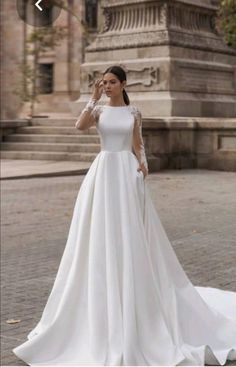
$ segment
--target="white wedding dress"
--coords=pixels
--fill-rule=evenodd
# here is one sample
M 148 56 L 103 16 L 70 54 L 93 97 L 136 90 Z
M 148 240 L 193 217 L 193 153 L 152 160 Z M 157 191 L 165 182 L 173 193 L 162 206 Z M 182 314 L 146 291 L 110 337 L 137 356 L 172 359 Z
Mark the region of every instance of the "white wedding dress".
M 14 354 L 31 366 L 125 365 L 173 365 L 196 365 L 201 366 L 205 364 L 224 365 L 227 359 L 236 360 L 236 293 L 215 288 L 194 286 L 182 268 L 161 223 L 151 198 L 147 184 L 142 171 L 136 171 L 140 163 L 147 165 L 142 136 L 142 121 L 140 111 L 135 106 L 107 106 L 97 105 L 92 112 L 101 140 L 101 150 L 92 163 L 81 185 L 75 204 L 67 241 L 54 284 L 40 320 L 36 326 L 28 335 L 28 340 L 13 349 Z

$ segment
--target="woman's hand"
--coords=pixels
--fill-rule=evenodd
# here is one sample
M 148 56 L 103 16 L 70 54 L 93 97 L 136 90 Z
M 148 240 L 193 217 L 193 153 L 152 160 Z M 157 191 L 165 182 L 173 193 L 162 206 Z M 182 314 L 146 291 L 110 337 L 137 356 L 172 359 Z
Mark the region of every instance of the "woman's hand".
M 144 180 L 145 178 L 148 174 L 148 170 L 146 168 L 142 163 L 141 166 L 140 164 L 137 170 L 138 171 L 142 171 L 144 176 Z
M 92 98 L 98 100 L 100 99 L 103 92 L 103 79 L 97 79 L 94 84 L 94 88 Z

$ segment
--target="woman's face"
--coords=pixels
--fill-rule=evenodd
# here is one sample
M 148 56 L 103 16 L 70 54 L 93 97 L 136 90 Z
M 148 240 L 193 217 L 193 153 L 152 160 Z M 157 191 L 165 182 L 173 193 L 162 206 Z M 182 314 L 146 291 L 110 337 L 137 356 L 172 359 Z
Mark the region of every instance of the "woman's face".
M 126 82 L 125 81 L 121 83 L 117 77 L 117 76 L 112 73 L 106 73 L 103 77 L 103 82 L 104 90 L 107 96 L 110 97 L 114 97 L 119 95 L 122 94 L 123 87 L 124 87 Z

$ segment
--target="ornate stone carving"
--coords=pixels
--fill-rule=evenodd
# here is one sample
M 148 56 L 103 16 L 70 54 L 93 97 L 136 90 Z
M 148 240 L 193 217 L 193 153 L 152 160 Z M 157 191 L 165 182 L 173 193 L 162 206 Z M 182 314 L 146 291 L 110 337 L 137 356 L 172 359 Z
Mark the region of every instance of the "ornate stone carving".
M 135 5 L 128 5 L 124 7 L 118 6 L 114 7 L 110 7 L 104 8 L 105 25 L 103 32 L 111 32 L 113 33 L 123 31 L 129 31 L 137 29 L 144 29 L 164 24 L 163 19 L 163 13 L 162 8 L 164 8 L 164 4 L 152 4 L 154 3 L 146 4 L 141 4 L 143 3 Z
M 182 47 L 187 48 L 206 50 L 216 51 L 221 51 L 228 54 L 236 54 L 235 50 L 228 47 L 223 43 L 222 39 L 213 35 L 206 35 L 200 34 L 197 36 L 189 32 L 184 32 L 184 33 L 180 30 L 164 30 L 152 31 L 146 32 L 139 32 L 135 35 L 131 34 L 125 34 L 121 33 L 116 35 L 114 40 L 114 35 L 106 35 L 106 37 L 97 37 L 95 41 L 89 46 L 86 49 L 87 52 L 101 51 L 131 48 L 152 46 L 163 45 L 173 45 Z
M 211 8 L 197 7 L 184 2 L 182 3 L 178 1 L 165 2 L 158 0 L 156 1 L 127 1 L 126 6 L 122 6 L 124 2 L 120 1 L 105 3 L 103 5 L 105 20 L 104 32 L 116 32 L 128 30 L 133 30 L 157 27 L 162 26 L 167 26 L 199 31 L 204 32 L 215 32 L 214 22 L 213 19 L 215 16 L 215 10 Z
M 110 29 L 112 18 L 112 14 L 110 10 L 108 9 L 104 9 L 103 13 L 104 15 L 104 26 L 101 32 L 102 33 L 106 32 Z
M 184 7 L 177 3 L 171 3 L 168 8 L 168 21 L 170 28 L 176 28 L 193 31 L 202 32 L 216 33 L 214 18 L 215 20 L 215 14 L 212 10 L 201 8 L 195 8 L 191 6 L 188 7 L 184 6 Z
M 168 22 L 168 8 L 167 4 L 163 4 L 160 8 L 160 25 L 162 25 L 166 27 Z
M 92 85 L 95 79 L 99 78 L 106 68 L 112 65 L 120 64 L 127 72 L 128 92 L 132 101 L 140 103 L 144 115 L 152 117 L 163 116 L 235 116 L 236 110 L 236 73 L 235 62 L 236 50 L 227 46 L 215 31 L 214 21 L 217 8 L 217 1 L 209 0 L 103 0 L 103 4 L 105 19 L 103 32 L 97 35 L 93 43 L 86 48 L 85 63 L 82 67 L 81 87 L 82 103 L 90 94 Z
M 219 35 L 217 35 L 215 26 L 216 6 L 211 5 L 204 5 L 204 2 L 198 1 L 196 6 L 192 0 L 109 0 L 105 0 L 102 4 L 105 20 L 103 30 L 92 43 L 86 49 L 87 52 L 141 47 L 161 45 L 165 44 L 186 47 L 196 48 L 204 50 L 221 50 L 228 53 L 234 53 L 233 50 L 226 46 Z
M 145 87 L 149 87 L 153 85 L 156 85 L 160 83 L 160 72 L 158 67 L 154 66 L 150 66 L 139 68 L 132 68 L 126 65 L 124 65 L 120 63 L 117 63 L 124 68 L 127 74 L 128 83 L 127 86 L 130 87 L 138 85 Z M 98 69 L 94 69 L 94 70 L 88 72 L 87 75 L 88 76 L 87 83 L 87 87 L 90 88 L 93 84 L 95 79 L 99 78 L 102 76 L 102 72 Z
M 159 68 L 154 67 L 150 66 L 152 67 L 145 67 L 141 69 L 137 69 L 127 68 L 126 66 L 126 70 L 130 79 L 130 81 L 127 86 L 132 86 L 141 84 L 142 85 L 146 87 L 150 87 L 154 84 L 159 84 L 160 80 L 159 79 Z

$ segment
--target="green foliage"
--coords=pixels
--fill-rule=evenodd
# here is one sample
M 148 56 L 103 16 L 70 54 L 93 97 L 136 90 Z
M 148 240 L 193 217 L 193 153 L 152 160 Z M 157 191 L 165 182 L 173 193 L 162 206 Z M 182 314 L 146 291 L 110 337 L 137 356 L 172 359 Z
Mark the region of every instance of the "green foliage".
M 37 56 L 39 56 L 49 50 L 59 45 L 62 39 L 64 39 L 67 35 L 67 27 L 58 26 L 55 26 L 51 27 L 35 28 L 28 37 L 27 42 L 28 45 L 33 45 L 38 46 L 31 49 L 30 50 L 30 46 L 27 50 L 27 53 L 33 55 L 37 54 Z
M 236 48 L 236 0 L 221 0 L 219 13 L 217 14 L 219 15 L 218 24 L 219 29 L 223 34 L 225 42 L 230 46 Z
M 34 76 L 34 71 L 32 67 L 26 63 L 27 64 L 21 63 L 20 62 L 19 67 L 21 75 L 22 83 L 17 83 L 13 93 L 19 96 L 20 97 L 22 102 L 31 102 L 35 101 L 39 102 L 37 98 L 37 95 L 32 94 L 32 87 L 35 75 Z
M 43 54 L 59 45 L 63 39 L 67 37 L 68 34 L 67 27 L 57 26 L 51 26 L 47 27 L 36 27 L 29 35 L 26 42 L 24 60 L 19 65 L 21 78 L 21 82 L 17 84 L 13 92 L 15 94 L 19 96 L 22 102 L 30 102 L 31 116 L 34 114 L 34 110 L 35 102 L 39 102 L 38 97 L 39 93 L 37 83 L 41 76 L 38 65 L 38 60 Z M 78 15 L 74 12 L 73 7 L 69 6 L 68 0 L 50 0 L 54 5 L 74 16 L 77 20 L 79 26 L 86 35 L 87 31 L 87 28 L 83 21 L 79 19 Z
M 29 35 L 26 42 L 25 53 L 25 60 L 19 64 L 20 71 L 22 82 L 16 86 L 14 93 L 20 97 L 22 102 L 30 102 L 31 116 L 34 114 L 34 110 L 35 102 L 39 102 L 38 98 L 39 90 L 38 92 L 37 82 L 42 76 L 39 70 L 38 63 L 39 57 L 49 50 L 59 45 L 62 40 L 67 36 L 67 28 L 60 26 L 55 26 L 51 27 L 47 27 L 35 28 Z

